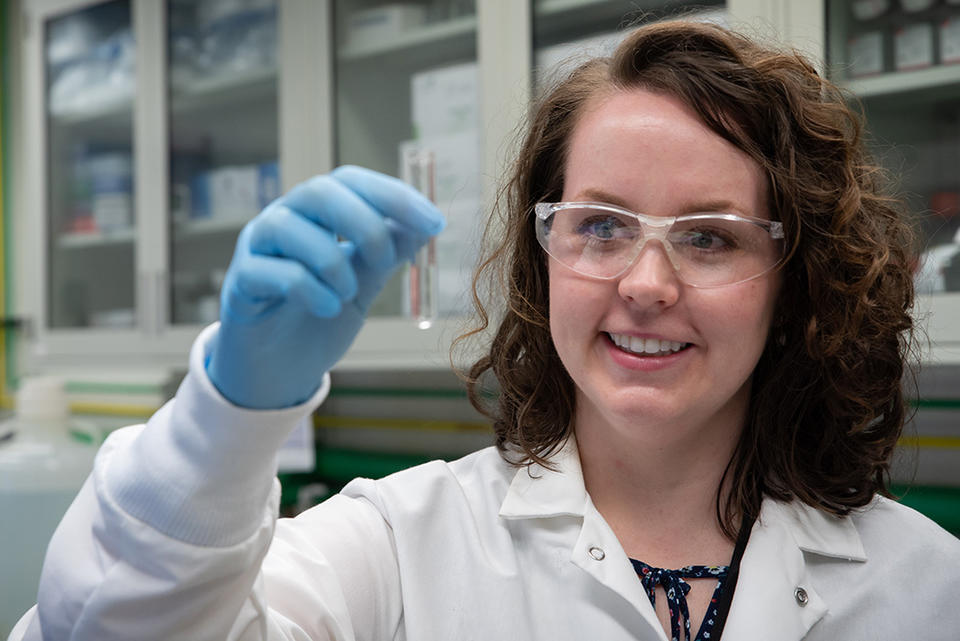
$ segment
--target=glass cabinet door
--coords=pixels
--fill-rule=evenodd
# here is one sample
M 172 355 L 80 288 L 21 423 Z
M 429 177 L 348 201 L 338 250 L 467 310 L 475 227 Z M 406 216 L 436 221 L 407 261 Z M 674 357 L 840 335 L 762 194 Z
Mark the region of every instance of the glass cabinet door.
M 436 241 L 440 315 L 456 315 L 468 308 L 469 277 L 475 257 L 470 248 L 476 246 L 480 205 L 481 145 L 479 133 L 479 76 L 477 62 L 477 21 L 475 0 L 426 0 L 416 1 L 336 0 L 334 4 L 336 67 L 336 122 L 335 137 L 337 164 L 356 164 L 401 177 L 401 156 L 408 150 L 430 150 L 435 162 L 435 201 L 447 217 L 448 226 Z M 370 309 L 371 316 L 399 316 L 409 310 L 409 277 L 401 270 Z
M 623 26 L 679 15 L 683 15 L 702 20 L 725 22 L 724 2 L 720 0 L 708 0 L 692 3 L 668 1 L 636 3 L 611 0 L 533 0 L 534 82 L 539 86 L 550 83 L 559 74 L 570 71 L 578 63 L 590 57 L 610 54 L 622 38 Z
M 172 324 L 206 324 L 218 318 L 219 290 L 241 227 L 280 193 L 278 155 L 277 0 L 169 0 L 168 19 L 171 240 L 170 257 Z
M 132 152 L 135 49 L 129 0 L 114 0 L 55 17 L 44 23 L 45 109 L 47 132 L 47 243 L 49 256 L 47 278 L 48 325 L 52 328 L 108 327 L 132 327 L 135 322 L 135 285 L 133 169 Z
M 856 0 L 852 2 L 832 0 L 828 4 L 828 56 L 832 78 L 852 91 L 863 104 L 869 131 L 869 143 L 877 159 L 893 173 L 897 188 L 906 199 L 910 210 L 915 216 L 919 241 L 915 280 L 918 294 L 960 292 L 960 116 L 960 54 L 960 0 Z

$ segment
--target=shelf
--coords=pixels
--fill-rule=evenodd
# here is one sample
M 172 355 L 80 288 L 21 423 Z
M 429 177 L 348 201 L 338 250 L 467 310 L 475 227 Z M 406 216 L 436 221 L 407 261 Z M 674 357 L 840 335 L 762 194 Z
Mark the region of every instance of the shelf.
M 874 76 L 850 79 L 843 82 L 843 86 L 851 91 L 861 98 L 872 98 L 892 95 L 941 89 L 947 86 L 954 85 L 960 90 L 960 65 L 938 65 L 923 69 L 908 71 L 886 73 Z
M 181 240 L 218 234 L 237 234 L 249 220 L 228 220 L 206 219 L 199 219 L 182 222 L 174 223 L 174 232 L 176 239 Z
M 242 104 L 256 98 L 276 96 L 278 76 L 275 68 L 263 68 L 252 71 L 224 73 L 172 83 L 170 87 L 171 101 L 171 110 L 176 113 L 215 108 L 227 104 Z
M 541 49 L 602 34 L 612 35 L 618 33 L 624 34 L 623 29 L 629 26 L 674 15 L 679 8 L 682 14 L 691 17 L 695 15 L 682 10 L 690 9 L 679 2 L 650 0 L 627 3 L 615 0 L 542 0 L 534 4 L 534 47 Z M 704 15 L 712 15 L 723 9 L 725 5 L 717 0 L 704 0 L 696 5 L 697 12 Z
M 57 244 L 62 248 L 68 249 L 83 248 L 95 248 L 109 246 L 117 246 L 125 244 L 133 244 L 135 237 L 135 229 L 131 228 L 107 232 L 101 232 L 65 233 L 59 236 Z
M 248 72 L 232 72 L 171 84 L 172 107 L 174 111 L 189 111 L 199 108 L 213 108 L 228 103 L 241 103 L 256 97 L 276 95 L 277 73 L 275 67 Z M 70 109 L 50 114 L 51 124 L 62 126 L 88 126 L 100 123 L 118 125 L 117 118 L 124 119 L 119 123 L 130 124 L 133 110 L 133 97 L 128 95 L 94 103 L 79 109 Z
M 80 109 L 70 109 L 58 112 L 49 112 L 50 125 L 65 127 L 107 127 L 111 128 L 124 127 L 129 128 L 132 122 L 133 104 L 133 97 L 129 96 L 117 97 L 88 105 Z
M 574 10 L 582 10 L 587 8 L 591 8 L 596 5 L 607 4 L 614 4 L 607 0 L 541 0 L 533 3 L 534 11 L 539 15 L 555 13 Z M 622 11 L 622 3 L 620 3 Z
M 459 317 L 441 317 L 429 329 L 418 329 L 415 319 L 397 316 L 387 317 L 368 317 L 353 344 L 344 357 L 334 366 L 334 372 L 366 370 L 382 371 L 395 370 L 449 370 L 451 365 L 449 346 L 455 338 L 471 327 L 472 319 Z M 465 369 L 483 355 L 482 340 L 493 330 L 487 330 L 481 338 L 468 341 L 455 352 L 455 366 Z
M 456 54 L 462 48 L 462 55 L 466 55 L 475 48 L 475 38 L 468 38 L 471 34 L 475 34 L 477 29 L 477 16 L 465 16 L 439 23 L 426 25 L 405 32 L 392 39 L 360 43 L 343 47 L 338 51 L 337 58 L 341 63 L 363 62 L 389 56 L 407 62 L 427 57 L 442 61 L 447 59 L 461 57 Z
M 548 18 L 562 14 L 574 13 L 581 22 L 590 22 L 601 19 L 618 19 L 642 15 L 644 11 L 655 10 L 663 3 L 627 3 L 615 0 L 542 0 L 534 3 L 534 14 L 538 19 Z M 645 7 L 644 4 L 653 4 L 657 6 Z

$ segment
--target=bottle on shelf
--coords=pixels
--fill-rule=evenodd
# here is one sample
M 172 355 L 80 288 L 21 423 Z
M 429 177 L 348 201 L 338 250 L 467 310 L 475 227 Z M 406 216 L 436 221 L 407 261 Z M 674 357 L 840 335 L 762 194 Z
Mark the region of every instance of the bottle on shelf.
M 23 379 L 16 397 L 16 412 L 13 418 L 0 423 L 0 513 L 4 514 L 0 522 L 0 578 L 0 638 L 5 638 L 19 618 L 36 600 L 40 572 L 47 545 L 56 527 L 91 471 L 99 440 L 96 430 L 70 417 L 63 379 L 55 377 L 38 377 Z

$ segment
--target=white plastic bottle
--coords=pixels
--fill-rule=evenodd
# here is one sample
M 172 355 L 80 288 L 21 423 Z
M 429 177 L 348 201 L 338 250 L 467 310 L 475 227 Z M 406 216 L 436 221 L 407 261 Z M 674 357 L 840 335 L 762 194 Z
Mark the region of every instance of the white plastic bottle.
M 55 377 L 23 378 L 16 400 L 16 413 L 13 419 L 0 423 L 0 639 L 5 639 L 21 615 L 36 602 L 37 588 L 44 555 L 49 541 L 60 520 L 91 471 L 99 439 L 97 434 L 86 425 L 70 418 L 63 380 Z

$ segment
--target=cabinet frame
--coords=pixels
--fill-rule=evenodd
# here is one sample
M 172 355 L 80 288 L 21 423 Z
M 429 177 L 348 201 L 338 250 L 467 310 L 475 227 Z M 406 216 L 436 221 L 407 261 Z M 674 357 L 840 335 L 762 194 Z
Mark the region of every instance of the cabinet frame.
M 33 333 L 20 353 L 22 371 L 149 370 L 183 369 L 190 346 L 201 326 L 170 324 L 169 128 L 168 123 L 166 2 L 130 0 L 138 61 L 133 116 L 135 203 L 136 326 L 131 329 L 49 329 L 47 248 L 48 229 L 44 22 L 52 17 L 98 4 L 102 0 L 34 0 L 18 3 L 23 23 L 22 49 L 23 133 L 18 150 L 23 169 L 15 172 L 16 310 L 32 321 Z M 333 0 L 278 0 L 278 134 L 282 189 L 334 167 L 334 97 Z M 516 124 L 524 119 L 532 85 L 532 3 L 509 0 L 477 0 L 477 49 L 481 87 L 482 193 L 483 211 L 490 211 L 504 170 L 516 146 Z M 419 330 L 411 319 L 399 318 L 370 318 L 337 369 L 441 369 L 449 366 L 448 345 L 461 331 L 464 319 L 443 319 L 429 330 Z M 748 33 L 778 33 L 787 42 L 823 61 L 826 53 L 825 0 L 728 0 L 726 6 L 733 25 L 748 25 Z M 920 298 L 918 309 L 931 311 L 925 359 L 960 364 L 960 293 Z
M 29 209 L 41 215 L 19 216 L 15 234 L 20 251 L 17 307 L 31 322 L 32 333 L 21 356 L 26 371 L 72 369 L 86 365 L 99 369 L 167 369 L 181 366 L 201 325 L 175 325 L 170 322 L 169 113 L 167 42 L 167 3 L 154 0 L 129 0 L 136 51 L 136 89 L 133 106 L 135 324 L 134 328 L 49 328 L 47 242 L 50 234 L 47 172 L 49 151 L 46 114 L 45 23 L 54 17 L 100 4 L 103 0 L 37 0 L 22 4 L 23 105 L 25 136 L 22 150 L 26 167 L 18 182 L 21 204 L 34 203 Z M 313 173 L 328 171 L 333 165 L 330 96 L 332 85 L 331 54 L 321 45 L 330 40 L 330 1 L 278 0 L 278 152 L 284 190 Z

